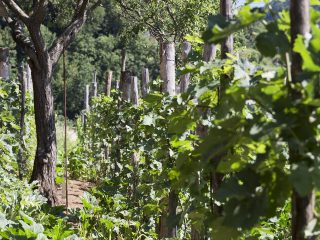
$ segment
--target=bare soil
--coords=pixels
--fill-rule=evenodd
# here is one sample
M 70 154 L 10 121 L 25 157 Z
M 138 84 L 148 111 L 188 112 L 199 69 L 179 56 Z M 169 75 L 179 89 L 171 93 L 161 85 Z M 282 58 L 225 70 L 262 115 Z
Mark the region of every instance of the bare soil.
M 92 183 L 75 180 L 69 180 L 68 183 L 68 208 L 74 209 L 78 208 L 82 209 L 83 205 L 81 200 L 85 192 L 89 191 L 89 190 L 93 185 Z M 61 205 L 64 205 L 66 201 L 65 196 L 65 189 L 64 185 L 58 189 L 58 195 L 59 201 Z

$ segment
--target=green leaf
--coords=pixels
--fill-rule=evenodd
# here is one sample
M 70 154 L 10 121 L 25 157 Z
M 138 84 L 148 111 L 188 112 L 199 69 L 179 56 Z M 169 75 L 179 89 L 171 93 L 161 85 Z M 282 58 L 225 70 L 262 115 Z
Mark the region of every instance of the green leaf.
M 144 100 L 145 102 L 150 104 L 157 103 L 161 103 L 162 99 L 163 96 L 161 94 L 153 93 L 154 94 L 150 94 L 144 98 Z
M 260 33 L 257 37 L 256 40 L 256 45 L 258 49 L 264 56 L 269 57 L 273 57 L 277 54 L 281 54 L 283 56 L 288 52 L 290 51 L 290 43 L 285 33 L 284 32 L 279 30 L 277 25 L 274 23 L 270 23 L 267 27 L 267 32 Z
M 252 8 L 248 5 L 241 8 L 238 15 L 238 18 L 234 21 L 227 22 L 223 16 L 219 15 L 210 17 L 209 22 L 209 29 L 203 34 L 203 38 L 206 42 L 213 43 L 220 43 L 229 36 L 234 33 L 262 19 L 265 15 L 264 13 L 260 12 L 260 10 Z
M 187 131 L 188 130 L 194 130 L 196 126 L 196 123 L 191 117 L 188 113 L 189 112 L 184 111 L 184 112 L 179 113 L 178 112 L 176 116 L 172 116 L 169 123 L 168 129 L 168 133 L 173 134 L 181 134 Z
M 320 72 L 320 66 L 315 63 L 311 53 L 307 48 L 306 44 L 305 44 L 303 36 L 299 35 L 298 36 L 294 45 L 294 51 L 300 54 L 303 60 L 303 69 L 312 72 Z M 320 39 L 319 37 L 318 41 Z
M 214 221 L 213 226 L 212 237 L 213 239 L 222 240 L 236 240 L 242 234 L 241 231 L 237 230 L 237 228 L 234 228 L 226 226 L 223 223 L 223 218 L 218 218 L 218 219 Z
M 185 38 L 185 40 L 191 43 L 194 43 L 203 44 L 203 40 L 199 37 L 190 35 L 187 35 Z

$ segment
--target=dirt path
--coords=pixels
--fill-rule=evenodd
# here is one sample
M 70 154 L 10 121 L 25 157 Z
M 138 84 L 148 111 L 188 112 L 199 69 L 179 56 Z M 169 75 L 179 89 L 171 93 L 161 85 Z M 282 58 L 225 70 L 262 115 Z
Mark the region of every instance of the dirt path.
M 74 180 L 69 180 L 68 183 L 68 204 L 69 208 L 75 209 L 76 208 L 83 208 L 83 205 L 81 199 L 86 191 L 87 191 L 93 186 L 92 183 L 85 182 Z M 65 193 L 64 186 L 58 189 L 58 195 L 59 201 L 61 204 L 65 204 Z

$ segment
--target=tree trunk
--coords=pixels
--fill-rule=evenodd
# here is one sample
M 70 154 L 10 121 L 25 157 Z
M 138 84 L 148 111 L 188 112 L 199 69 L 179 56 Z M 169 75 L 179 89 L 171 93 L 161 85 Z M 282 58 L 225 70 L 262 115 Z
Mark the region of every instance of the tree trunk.
M 316 239 L 316 237 L 305 237 L 304 234 L 305 229 L 311 221 L 315 218 L 314 214 L 315 200 L 315 192 L 311 191 L 307 196 L 300 196 L 294 189 L 292 196 L 292 240 L 307 240 Z M 309 0 L 291 0 L 290 10 L 291 24 L 291 44 L 293 49 L 296 38 L 300 34 L 305 38 L 310 31 L 310 4 Z M 292 64 L 291 71 L 292 79 L 293 83 L 297 83 L 302 81 L 301 77 L 302 69 L 302 59 L 299 53 L 295 53 L 292 49 Z M 294 146 L 289 146 L 290 152 L 290 161 L 291 163 L 303 161 L 304 157 L 298 152 L 296 150 Z M 292 92 L 292 96 L 293 102 L 297 100 L 301 97 L 301 93 L 293 90 Z M 299 125 L 295 131 L 299 132 L 304 131 Z
M 57 151 L 56 146 L 56 139 L 55 118 L 53 106 L 53 99 L 51 81 L 51 75 L 52 67 L 48 59 L 44 57 L 43 60 L 47 60 L 46 62 L 42 62 L 40 69 L 33 65 L 31 67 L 34 91 L 34 103 L 35 117 L 37 141 L 37 147 L 31 181 L 38 181 L 40 186 L 39 187 L 41 193 L 48 199 L 48 203 L 53 206 L 58 203 L 56 192 L 56 185 L 55 180 Z
M 24 58 L 22 50 L 19 46 L 16 47 L 17 57 L 17 61 L 18 77 L 20 84 L 20 91 L 21 95 L 20 104 L 20 144 L 18 156 L 19 176 L 20 179 L 23 179 L 25 172 L 26 160 L 24 152 L 25 148 L 24 139 L 25 131 L 25 127 L 26 99 L 26 79 L 24 75 Z
M 190 74 L 187 74 L 182 76 L 180 82 L 180 93 L 183 93 L 187 91 L 190 81 Z M 182 56 L 182 60 L 185 62 L 187 58 L 191 51 L 191 45 L 189 42 L 185 42 L 183 43 Z M 199 240 L 201 239 L 201 235 L 199 229 L 197 229 L 192 223 L 191 225 L 191 240 Z M 198 188 L 200 184 L 200 183 L 199 177 L 195 183 Z M 172 198 L 176 198 L 178 202 L 178 200 L 177 196 L 172 196 Z
M 179 198 L 178 194 L 175 190 L 171 190 L 169 194 L 169 219 L 170 219 L 172 223 L 167 225 L 169 226 L 169 236 L 167 236 L 173 238 L 177 237 L 177 227 L 178 223 L 176 222 L 177 210 Z
M 295 240 L 314 240 L 317 238 L 315 237 L 305 237 L 304 235 L 304 231 L 306 227 L 314 218 L 315 198 L 315 193 L 313 192 L 309 193 L 307 196 L 303 197 L 299 196 L 298 192 L 293 191 L 292 200 L 292 239 Z
M 141 88 L 142 92 L 142 97 L 144 98 L 149 94 L 150 90 L 150 85 L 149 87 L 150 82 L 149 69 L 147 68 L 143 68 L 142 73 L 142 84 Z
M 182 75 L 180 79 L 180 93 L 186 92 L 189 86 L 190 82 L 190 73 L 189 73 Z M 185 63 L 187 59 L 189 54 L 190 54 L 192 46 L 191 45 L 189 42 L 183 42 L 182 47 L 182 61 Z
M 159 219 L 158 234 L 158 239 L 161 239 L 168 238 L 169 234 L 168 223 L 167 211 L 163 211 Z M 168 198 L 165 198 L 161 200 L 161 202 L 167 204 Z
M 0 48 L 0 77 L 4 79 L 4 80 L 8 80 L 9 78 L 10 71 L 9 56 L 9 49 L 7 48 Z
M 291 0 L 290 10 L 291 24 L 291 36 L 292 42 L 291 40 L 292 48 L 293 48 L 297 35 L 301 34 L 304 38 L 310 31 L 310 25 L 309 21 L 310 17 L 309 9 L 310 5 L 309 0 Z M 291 73 L 293 82 L 299 82 L 298 78 L 300 74 L 302 71 L 302 59 L 299 53 L 292 51 L 292 64 L 291 68 L 292 72 Z
M 226 20 L 231 20 L 233 16 L 232 11 L 232 5 L 233 1 L 231 0 L 221 0 L 220 3 L 220 14 L 226 18 Z M 226 59 L 227 57 L 227 53 L 233 54 L 233 35 L 229 35 L 226 39 L 221 45 L 221 57 L 222 59 Z
M 222 211 L 222 208 L 216 205 L 213 200 L 213 195 L 217 192 L 221 185 L 223 179 L 223 175 L 213 170 L 210 177 L 210 205 L 212 213 L 214 212 L 220 215 Z M 232 0 L 220 0 L 220 11 L 221 15 L 225 17 L 227 21 L 232 19 Z M 229 35 L 221 45 L 221 59 L 226 59 L 228 53 L 231 54 L 233 53 L 233 36 Z M 218 101 L 219 105 L 227 88 L 230 82 L 229 76 L 223 74 L 220 78 L 220 83 Z M 222 157 L 225 153 L 223 153 L 219 156 L 213 160 L 213 165 L 215 165 L 220 161 Z
M 222 42 L 221 47 L 221 59 L 227 59 L 227 54 L 232 54 L 233 52 L 233 35 L 230 35 Z M 232 0 L 221 0 L 220 5 L 220 11 L 221 15 L 225 17 L 227 21 L 232 19 Z M 228 75 L 222 75 L 220 80 L 219 97 L 220 98 L 221 98 L 230 82 Z
M 160 43 L 161 45 L 160 49 L 161 53 L 160 64 L 160 75 L 162 82 L 163 80 L 162 92 L 167 94 L 173 97 L 176 93 L 176 73 L 175 66 L 176 68 L 175 59 L 175 43 L 171 42 L 167 42 L 165 43 Z
M 45 20 L 48 11 L 46 1 L 41 1 L 30 16 L 14 1 L 1 1 L 2 9 L 4 4 L 9 13 L 8 16 L 15 15 L 14 19 L 10 17 L 5 18 L 11 30 L 13 38 L 16 43 L 21 46 L 30 59 L 30 65 L 33 83 L 34 95 L 34 105 L 37 141 L 37 147 L 33 171 L 31 181 L 36 180 L 39 182 L 40 192 L 47 198 L 50 205 L 57 204 L 55 179 L 56 159 L 56 134 L 55 127 L 52 88 L 51 84 L 52 70 L 57 63 L 66 47 L 72 42 L 86 20 L 86 16 L 89 11 L 89 0 L 79 1 L 73 18 L 61 32 L 61 33 L 53 42 L 51 46 L 47 46 L 43 38 L 41 31 L 41 26 Z M 28 30 L 28 34 L 23 34 L 23 26 Z M 99 4 L 94 4 L 90 9 L 94 9 Z
M 165 43 L 160 43 L 160 76 L 163 81 L 162 92 L 167 94 L 170 96 L 174 96 L 176 93 L 176 71 L 175 66 L 176 68 L 175 59 L 175 43 L 171 42 L 167 42 Z M 167 211 L 162 212 L 162 214 L 159 220 L 159 233 L 158 235 L 159 239 L 166 238 L 171 238 L 176 236 L 176 228 L 177 230 L 176 224 L 169 224 L 169 218 L 173 219 L 176 215 L 176 207 L 178 203 L 177 193 L 171 189 L 169 195 L 168 199 L 163 199 L 163 201 L 167 202 Z
M 213 61 L 216 57 L 216 46 L 213 44 L 206 44 L 204 45 L 203 56 L 203 60 L 208 63 Z M 203 235 L 202 231 L 192 224 L 191 227 L 191 240 L 199 240 L 203 239 Z M 208 127 L 201 124 L 199 124 L 196 129 L 196 133 L 202 140 L 207 135 L 208 131 Z M 199 188 L 201 183 L 201 172 L 197 172 L 197 176 L 194 184 L 196 188 Z M 199 112 L 205 119 L 208 116 L 209 112 L 208 110 L 201 108 L 200 107 Z M 212 192 L 212 188 L 210 185 L 210 192 Z M 198 192 L 201 189 L 197 189 Z M 212 181 L 212 179 L 209 180 Z
M 216 46 L 213 44 L 205 44 L 203 54 L 203 60 L 206 62 L 210 62 L 214 60 L 216 56 Z M 201 240 L 202 238 L 202 234 L 201 230 L 196 227 L 196 226 L 192 224 L 191 227 L 191 240 Z M 201 124 L 197 125 L 196 133 L 201 139 L 205 138 L 208 132 L 208 127 Z M 201 172 L 199 172 L 194 184 L 198 191 L 200 191 L 199 186 L 200 188 L 201 180 Z M 197 111 L 203 116 L 201 117 L 206 118 L 209 113 L 206 109 L 201 108 Z M 210 184 L 210 192 L 212 192 L 213 187 Z M 212 179 L 209 180 L 212 181 Z
M 196 230 L 194 226 L 191 230 L 191 240 L 201 240 L 202 239 L 201 234 L 197 229 Z
M 177 237 L 177 231 L 176 214 L 176 210 L 178 206 L 178 202 L 179 200 L 178 195 L 175 190 L 170 190 L 168 198 L 166 198 L 162 200 L 167 206 L 167 210 L 163 212 L 160 218 L 159 223 L 159 233 L 158 238 L 160 239 L 173 238 Z

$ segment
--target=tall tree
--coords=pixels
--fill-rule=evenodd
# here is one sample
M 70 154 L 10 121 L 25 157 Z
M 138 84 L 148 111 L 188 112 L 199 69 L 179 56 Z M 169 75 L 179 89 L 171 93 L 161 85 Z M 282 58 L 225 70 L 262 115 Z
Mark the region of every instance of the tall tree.
M 191 77 L 190 73 L 188 73 L 186 74 L 181 76 L 180 81 L 180 92 L 186 92 L 190 83 L 190 77 Z M 185 63 L 187 59 L 189 54 L 190 54 L 192 46 L 190 45 L 192 44 L 186 41 L 182 43 L 182 54 L 181 58 L 184 63 Z
M 225 17 L 226 20 L 231 20 L 233 16 L 232 11 L 232 5 L 233 1 L 231 0 L 221 0 L 220 3 L 220 11 L 221 15 Z M 233 36 L 232 34 L 228 36 L 225 41 L 224 40 L 221 46 L 221 56 L 223 59 L 227 57 L 227 53 L 232 53 L 233 51 Z
M 64 50 L 73 40 L 85 22 L 88 11 L 96 6 L 100 3 L 89 4 L 89 0 L 82 0 L 76 1 L 73 6 L 75 10 L 72 18 L 56 38 L 53 42 L 51 46 L 47 46 L 41 30 L 41 25 L 43 25 L 48 15 L 48 6 L 53 2 L 48 0 L 35 0 L 22 3 L 12 0 L 0 0 L 5 8 L 7 15 L 6 20 L 12 30 L 12 35 L 17 45 L 21 47 L 29 58 L 29 64 L 31 69 L 34 92 L 34 104 L 37 140 L 37 147 L 31 181 L 37 180 L 40 185 L 40 192 L 47 198 L 50 205 L 56 205 L 57 203 L 55 176 L 57 150 L 56 149 L 56 135 L 54 113 L 52 87 L 52 77 L 53 71 L 59 60 Z M 24 26 L 27 30 L 26 34 L 21 30 Z M 62 3 L 66 2 L 60 1 Z
M 163 81 L 162 91 L 172 96 L 175 95 L 175 87 L 173 81 L 175 75 L 172 70 L 175 65 L 175 44 L 181 42 L 186 35 L 189 34 L 197 33 L 205 28 L 208 17 L 214 7 L 214 1 L 210 2 L 203 0 L 199 1 L 191 0 L 183 0 L 148 1 L 130 0 L 126 1 L 122 0 L 116 0 L 121 8 L 122 12 L 122 17 L 128 33 L 131 34 L 136 31 L 147 31 L 159 42 L 160 58 L 160 76 Z
M 25 146 L 24 142 L 25 130 L 25 125 L 26 103 L 26 92 L 27 88 L 26 79 L 24 73 L 24 57 L 22 49 L 18 46 L 16 48 L 18 77 L 20 85 L 20 91 L 21 95 L 20 104 L 20 145 L 18 157 L 19 174 L 19 178 L 22 179 L 25 173 L 26 160 L 24 152 Z
M 220 14 L 228 21 L 230 21 L 231 20 L 233 16 L 232 11 L 232 5 L 233 1 L 231 0 L 221 0 L 220 3 Z M 221 57 L 222 59 L 226 59 L 227 58 L 227 54 L 232 54 L 233 52 L 233 46 L 234 42 L 233 40 L 233 36 L 231 33 L 221 44 Z M 222 92 L 223 93 L 227 86 L 229 81 L 227 76 L 223 75 L 221 78 L 220 87 L 220 96 Z
M 176 61 L 175 59 L 176 55 L 175 44 L 174 42 L 161 42 L 160 45 L 161 52 L 160 53 L 160 76 L 163 81 L 162 92 L 167 94 L 173 97 L 176 93 Z
M 160 91 L 173 97 L 176 93 L 176 52 L 175 45 L 183 40 L 186 35 L 195 33 L 201 31 L 206 25 L 208 17 L 214 7 L 214 1 L 209 2 L 204 0 L 183 0 L 147 1 L 131 0 L 126 1 L 122 0 L 116 0 L 123 11 L 122 16 L 126 25 L 130 29 L 141 31 L 148 31 L 153 37 L 157 39 L 159 45 L 160 67 L 160 77 L 163 82 Z M 168 206 L 160 218 L 158 231 L 160 239 L 165 238 L 176 237 L 176 224 L 170 224 L 168 219 L 175 219 L 178 202 L 178 194 L 175 190 L 171 189 L 168 198 L 162 201 Z
M 221 59 L 227 59 L 227 55 L 233 53 L 233 45 L 234 43 L 233 36 L 231 33 L 221 44 Z M 221 0 L 220 3 L 220 13 L 227 21 L 231 20 L 233 15 L 232 12 L 232 5 L 233 1 L 231 0 Z M 219 188 L 221 184 L 223 179 L 223 175 L 219 173 L 215 172 L 212 172 L 211 177 L 211 183 L 210 190 L 212 194 L 212 196 L 216 193 Z M 221 104 L 220 103 L 223 98 L 224 93 L 227 87 L 230 83 L 230 78 L 228 75 L 224 74 L 220 76 L 220 84 L 219 91 L 218 104 Z M 211 201 L 211 205 L 212 211 L 214 208 L 216 212 L 220 213 L 221 209 L 222 208 L 213 204 L 213 201 Z M 223 153 L 222 152 L 221 156 L 217 157 L 214 164 L 216 164 L 216 161 L 220 161 L 221 157 L 225 154 Z M 209 46 L 211 47 L 205 46 L 205 48 L 212 49 L 212 51 L 214 51 L 214 47 L 213 45 Z
M 302 35 L 305 39 L 310 32 L 310 4 L 309 0 L 291 0 L 290 10 L 291 26 L 291 34 L 292 56 L 292 65 L 291 69 L 292 81 L 294 85 L 304 80 L 303 76 L 301 75 L 302 71 L 302 59 L 300 54 L 293 51 L 294 45 L 298 35 Z M 294 190 L 292 197 L 292 240 L 298 240 L 315 239 L 315 237 L 305 237 L 305 229 L 314 218 L 315 195 L 314 191 L 309 192 L 306 196 L 302 196 Z M 290 162 L 294 164 L 305 160 L 303 155 L 298 151 L 296 147 L 289 143 L 290 151 Z M 292 101 L 298 101 L 301 97 L 301 93 L 293 89 L 292 92 Z M 294 128 L 293 131 L 299 135 L 296 137 L 299 137 L 300 133 L 306 131 L 299 125 Z
M 208 63 L 214 61 L 216 56 L 216 45 L 214 44 L 210 44 L 206 43 L 204 46 L 203 51 L 203 61 L 204 61 Z M 203 239 L 203 230 L 192 224 L 191 227 L 191 240 L 198 240 Z M 208 133 L 208 127 L 202 124 L 198 124 L 196 131 L 196 134 L 202 139 L 204 139 Z M 196 176 L 197 176 L 197 178 L 195 182 L 195 188 L 197 189 L 196 191 L 200 192 L 200 186 L 203 176 L 199 171 Z M 198 110 L 204 119 L 207 119 L 210 111 L 208 111 L 208 109 L 201 108 Z

